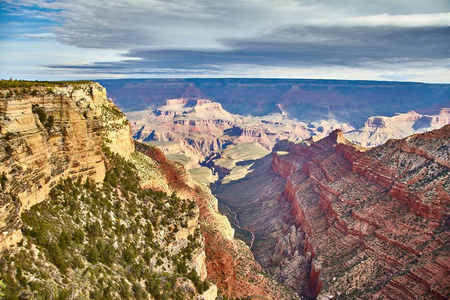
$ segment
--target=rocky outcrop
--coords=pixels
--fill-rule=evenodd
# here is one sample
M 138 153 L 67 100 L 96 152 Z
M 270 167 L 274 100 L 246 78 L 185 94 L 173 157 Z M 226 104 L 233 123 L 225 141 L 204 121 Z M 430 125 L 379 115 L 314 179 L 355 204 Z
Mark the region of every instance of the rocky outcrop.
M 257 168 L 245 181 L 245 188 L 251 190 L 254 186 L 263 190 L 245 196 L 244 200 L 234 201 L 233 197 L 244 187 L 244 183 L 234 183 L 219 189 L 218 197 L 237 211 L 242 225 L 255 233 L 255 242 L 252 250 L 257 260 L 277 278 L 293 288 L 301 295 L 326 299 L 340 296 L 361 298 L 388 299 L 444 299 L 449 297 L 450 281 L 449 274 L 450 257 L 446 249 L 449 241 L 448 220 L 450 214 L 449 155 L 450 125 L 439 130 L 409 137 L 403 140 L 391 141 L 382 146 L 362 152 L 347 142 L 339 131 L 322 140 L 309 146 L 292 144 L 279 147 L 289 152 L 283 156 L 273 152 L 273 158 Z M 274 183 L 283 182 L 284 188 L 278 189 Z M 275 244 L 275 248 L 268 248 L 269 244 Z M 264 176 L 265 184 L 259 185 Z
M 391 139 L 399 139 L 404 138 L 415 133 L 421 133 L 440 128 L 445 125 L 450 124 L 450 109 L 446 108 L 442 108 L 437 115 L 425 115 L 419 114 L 413 111 L 402 114 L 398 114 L 392 117 L 377 116 L 369 118 L 366 122 L 364 127 L 357 130 L 351 131 L 346 133 L 346 137 L 354 143 L 366 147 L 371 147 L 380 145 Z
M 103 141 L 108 148 L 113 152 L 118 154 L 127 160 L 134 151 L 134 145 L 132 137 L 131 127 L 128 121 L 125 116 L 113 103 L 109 101 L 103 105 L 102 110 L 102 122 L 103 126 L 102 131 Z
M 0 174 L 6 174 L 2 194 L 9 193 L 17 197 L 18 204 L 4 204 L 3 209 L 11 205 L 18 207 L 22 211 L 45 199 L 53 186 L 62 178 L 92 178 L 98 181 L 103 180 L 105 173 L 105 167 L 102 155 L 102 119 L 102 108 L 107 102 L 105 90 L 99 84 L 89 83 L 76 86 L 63 86 L 45 87 L 35 86 L 32 91 L 26 91 L 19 89 L 1 89 L 0 94 L 4 96 L 0 101 L 0 119 L 2 147 L 0 147 Z M 16 226 L 10 229 L 2 228 L 3 236 L 7 236 L 20 229 Z M 3 219 L 13 218 L 11 214 Z M 2 242 L 2 248 L 7 246 Z
M 46 199 L 51 188 L 63 178 L 87 178 L 102 181 L 105 174 L 105 166 L 102 150 L 102 140 L 106 141 L 106 145 L 114 152 L 127 158 L 134 149 L 130 133 L 130 127 L 123 114 L 106 97 L 106 90 L 96 82 L 66 84 L 62 83 L 35 85 L 19 88 L 2 88 L 0 94 L 4 98 L 0 100 L 0 119 L 2 148 L 0 146 L 0 174 L 4 174 L 2 189 L 3 200 L 1 221 L 2 227 L 1 249 L 20 239 L 20 212 Z
M 225 131 L 231 129 L 235 124 L 240 122 L 238 116 L 232 115 L 223 109 L 219 103 L 212 102 L 207 99 L 193 99 L 183 98 L 181 99 L 171 99 L 166 101 L 166 105 L 153 111 L 146 111 L 139 114 L 139 119 L 135 119 L 133 114 L 129 115 L 132 120 L 134 138 L 141 141 L 157 141 L 168 142 L 173 141 L 186 144 L 190 149 L 190 154 L 197 152 L 202 156 L 200 157 L 196 154 L 192 158 L 197 159 L 197 163 L 202 161 L 205 157 L 231 143 L 230 139 L 223 136 Z M 165 153 L 175 154 L 170 151 Z M 162 146 L 162 149 L 169 149 Z

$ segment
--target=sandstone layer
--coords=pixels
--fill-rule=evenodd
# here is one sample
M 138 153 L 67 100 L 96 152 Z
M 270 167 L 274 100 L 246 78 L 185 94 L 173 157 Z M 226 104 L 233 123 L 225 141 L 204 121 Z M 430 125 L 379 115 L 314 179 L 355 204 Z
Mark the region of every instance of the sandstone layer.
M 109 105 L 105 89 L 98 84 L 92 83 L 76 85 L 56 85 L 52 87 L 37 86 L 33 87 L 33 91 L 24 91 L 20 89 L 6 88 L 1 90 L 0 111 L 1 140 L 0 155 L 0 173 L 5 175 L 2 191 L 3 199 L 7 199 L 6 194 L 14 195 L 13 203 L 5 203 L 2 207 L 4 212 L 1 218 L 2 240 L 12 234 L 17 235 L 20 220 L 18 210 L 22 211 L 43 200 L 47 197 L 50 190 L 61 178 L 92 178 L 97 181 L 103 180 L 105 173 L 105 166 L 102 154 L 102 107 Z M 1 243 L 2 249 L 8 245 Z M 8 209 L 14 206 L 18 209 Z M 14 226 L 7 225 L 15 222 Z
M 236 211 L 241 226 L 253 232 L 256 237 L 252 249 L 256 259 L 279 280 L 297 291 L 300 295 L 321 299 L 341 297 L 348 298 L 393 299 L 444 299 L 450 297 L 450 257 L 448 249 L 450 234 L 448 224 L 450 212 L 450 125 L 441 129 L 400 140 L 392 140 L 379 147 L 364 151 L 360 151 L 349 143 L 339 130 L 317 143 L 304 144 L 280 143 L 274 149 L 272 156 L 264 159 L 245 180 L 221 187 L 217 192 L 219 199 Z
M 20 212 L 46 199 L 50 190 L 62 178 L 89 178 L 99 181 L 103 180 L 105 173 L 105 165 L 102 153 L 102 140 L 115 152 L 127 158 L 134 149 L 130 133 L 130 127 L 124 115 L 106 97 L 106 90 L 97 83 L 89 83 L 42 85 L 38 83 L 30 88 L 4 88 L 0 90 L 0 126 L 1 130 L 0 165 L 0 174 L 4 174 L 2 190 L 1 190 L 3 202 L 0 220 L 1 235 L 0 243 L 2 250 L 20 240 Z

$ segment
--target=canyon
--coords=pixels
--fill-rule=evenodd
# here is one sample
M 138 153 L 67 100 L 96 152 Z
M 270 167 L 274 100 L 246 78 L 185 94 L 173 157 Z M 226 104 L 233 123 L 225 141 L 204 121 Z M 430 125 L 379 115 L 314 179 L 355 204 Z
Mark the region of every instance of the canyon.
M 165 101 L 160 93 L 153 94 L 141 101 L 149 105 L 145 111 L 129 111 L 135 137 L 159 147 L 172 158 L 186 165 L 196 180 L 210 184 L 234 227 L 251 248 L 256 260 L 278 280 L 295 290 L 300 295 L 313 298 L 357 297 L 407 299 L 431 297 L 439 299 L 448 297 L 449 282 L 437 279 L 448 276 L 449 263 L 447 254 L 449 194 L 448 177 L 448 125 L 440 131 L 423 136 L 408 136 L 441 128 L 450 123 L 447 92 L 421 100 L 410 92 L 415 89 L 423 91 L 424 86 L 389 83 L 356 83 L 351 87 L 344 82 L 303 82 L 303 89 L 294 84 L 277 99 L 271 93 L 272 102 L 259 101 L 267 89 L 291 83 L 283 81 L 265 85 L 243 80 L 192 81 L 154 82 L 150 80 L 136 84 L 128 81 L 127 89 L 140 92 L 146 89 L 167 90 L 168 94 L 181 97 Z M 437 143 L 426 152 L 404 145 L 404 138 L 422 144 Z M 356 89 L 368 98 L 350 103 Z M 380 96 L 395 89 L 396 100 Z M 218 97 L 214 87 L 219 81 L 224 89 Z M 236 90 L 242 91 L 247 98 L 239 103 L 234 99 L 242 97 Z M 194 158 L 195 163 L 186 164 L 189 158 Z M 316 91 L 327 86 L 327 91 Z M 247 110 L 246 116 L 238 113 Z M 183 158 L 175 155 L 181 151 Z
M 165 105 L 153 110 L 134 111 L 126 114 L 132 124 L 133 136 L 136 140 L 144 141 L 179 142 L 184 146 L 177 149 L 185 148 L 185 155 L 197 161 L 202 160 L 210 155 L 231 145 L 236 145 L 242 143 L 257 143 L 269 151 L 279 140 L 288 139 L 294 141 L 300 141 L 313 135 L 318 138 L 325 136 L 334 129 L 341 129 L 348 131 L 354 129 L 350 125 L 331 119 L 326 121 L 322 120 L 321 125 L 309 124 L 289 117 L 282 111 L 261 117 L 247 116 L 232 114 L 224 109 L 221 104 L 208 99 L 194 98 L 167 99 Z M 157 146 L 164 147 L 162 142 Z M 162 149 L 168 151 L 169 146 Z
M 1 192 L 2 196 L 0 222 L 1 238 L 0 272 L 8 297 L 32 298 L 37 295 L 45 297 L 87 297 L 99 299 L 123 297 L 141 298 L 152 297 L 188 297 L 194 299 L 214 299 L 218 296 L 231 298 L 252 297 L 298 299 L 297 295 L 289 289 L 273 280 L 254 259 L 248 247 L 242 242 L 234 238 L 234 232 L 227 218 L 219 214 L 217 200 L 206 187 L 193 181 L 183 166 L 169 161 L 160 150 L 152 146 L 133 142 L 130 125 L 124 114 L 106 98 L 106 90 L 95 82 L 38 82 L 2 81 L 0 118 L 1 122 Z
M 214 192 L 221 201 L 237 213 L 240 226 L 254 233 L 255 239 L 252 248 L 255 257 L 275 278 L 296 290 L 299 294 L 318 299 L 349 298 L 393 299 L 444 299 L 450 296 L 450 258 L 448 249 L 449 237 L 448 225 L 450 204 L 450 125 L 437 130 L 412 136 L 402 140 L 391 140 L 381 146 L 370 149 L 356 147 L 347 140 L 339 129 L 318 142 L 294 144 L 286 141 L 275 146 L 273 153 L 254 165 L 254 171 L 243 180 L 223 185 Z
M 242 178 L 249 172 L 252 160 L 259 159 L 271 151 L 275 144 L 285 139 L 298 142 L 312 138 L 313 142 L 325 137 L 335 129 L 341 129 L 350 141 L 364 147 L 378 146 L 390 139 L 404 138 L 411 134 L 424 132 L 439 128 L 450 123 L 447 85 L 434 85 L 406 83 L 311 80 L 278 80 L 220 79 L 186 80 L 111 80 L 104 82 L 112 88 L 108 95 L 124 110 L 131 123 L 134 138 L 158 147 L 171 159 L 184 165 L 198 181 L 217 185 Z M 421 113 L 404 109 L 413 108 Z M 145 105 L 146 109 L 134 110 Z M 233 152 L 233 158 L 226 152 Z
M 133 108 L 124 114 L 107 96 L 106 88 L 94 82 L 3 82 L 0 91 L 0 231 L 0 275 L 6 286 L 8 295 L 32 298 L 38 293 L 50 298 L 77 295 L 99 299 L 126 297 L 136 298 L 185 297 L 196 299 L 304 299 L 368 298 L 373 299 L 445 299 L 450 297 L 449 215 L 450 210 L 450 127 L 446 85 L 353 82 L 293 80 L 266 81 L 238 80 L 175 80 L 115 81 L 115 102 Z M 400 89 L 397 100 L 385 107 L 373 100 L 360 107 L 350 95 L 356 90 L 379 100 L 384 94 L 378 90 Z M 410 91 L 421 90 L 430 100 L 426 105 Z M 150 91 L 147 100 L 131 103 L 130 97 L 144 97 Z M 400 106 L 410 112 L 392 116 Z M 135 91 L 120 99 L 124 89 Z M 259 93 L 261 102 L 249 97 Z M 248 108 L 250 115 L 241 113 Z
M 412 111 L 422 114 L 436 114 L 440 108 L 449 107 L 450 91 L 450 85 L 400 82 L 294 79 L 221 78 L 198 79 L 138 79 L 102 80 L 98 82 L 108 89 L 108 95 L 125 113 L 147 109 L 155 109 L 165 105 L 167 99 L 195 98 L 200 99 L 209 99 L 222 105 L 224 109 L 233 114 L 257 116 L 264 116 L 283 111 L 290 117 L 306 122 L 310 122 L 329 118 L 330 114 L 338 120 L 348 122 L 355 128 L 361 128 L 370 116 L 392 116 L 396 113 Z

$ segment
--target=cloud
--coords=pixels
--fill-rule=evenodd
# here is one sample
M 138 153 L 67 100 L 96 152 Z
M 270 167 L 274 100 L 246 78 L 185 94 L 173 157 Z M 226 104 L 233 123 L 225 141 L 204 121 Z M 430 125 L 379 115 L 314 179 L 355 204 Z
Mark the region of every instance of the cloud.
M 329 67 L 353 69 L 356 77 L 361 70 L 370 70 L 382 77 L 391 72 L 388 68 L 395 68 L 398 72 L 395 76 L 406 75 L 413 67 L 419 75 L 425 69 L 444 68 L 447 75 L 450 44 L 450 1 L 438 0 L 424 2 L 405 0 L 375 0 L 371 1 L 349 0 L 235 0 L 221 1 L 199 0 L 21 0 L 5 0 L 11 13 L 20 13 L 28 19 L 43 18 L 52 21 L 39 31 L 26 32 L 15 30 L 16 38 L 40 39 L 49 38 L 69 47 L 85 50 L 87 62 L 81 63 L 78 58 L 53 61 L 44 65 L 56 72 L 76 72 L 93 75 L 128 74 L 175 74 L 191 76 L 225 74 L 238 74 L 250 70 L 255 74 L 274 74 L 274 69 L 278 68 L 288 74 L 293 74 L 289 70 L 309 69 L 324 70 Z M 120 58 L 112 61 L 99 60 L 97 55 L 103 51 L 110 55 L 115 51 Z M 90 55 L 95 48 L 96 57 Z M 442 79 L 450 81 L 449 76 Z
M 220 40 L 238 38 L 255 37 L 279 27 L 292 26 L 337 26 L 342 27 L 357 26 L 398 26 L 403 27 L 450 26 L 450 14 L 442 11 L 450 11 L 450 4 L 446 1 L 437 0 L 418 5 L 405 0 L 377 1 L 344 0 L 338 1 L 321 0 L 317 1 L 305 0 L 235 0 L 221 1 L 199 0 L 96 0 L 65 0 L 61 1 L 39 0 L 7 0 L 22 8 L 22 12 L 33 11 L 35 16 L 42 16 L 59 21 L 60 25 L 51 28 L 60 42 L 84 48 L 131 49 L 142 47 L 152 48 L 187 49 L 224 48 Z
M 359 67 L 371 65 L 375 62 L 379 64 L 388 64 L 392 66 L 403 64 L 411 64 L 415 62 L 432 61 L 449 58 L 450 40 L 446 37 L 450 36 L 450 27 L 402 28 L 385 26 L 381 28 L 363 27 L 352 28 L 336 27 L 295 27 L 279 28 L 265 35 L 249 39 L 240 39 L 221 41 L 228 47 L 220 50 L 132 50 L 124 56 L 134 60 L 125 59 L 119 62 L 111 63 L 101 63 L 85 66 L 72 66 L 72 68 L 99 70 L 103 68 L 107 70 L 147 69 L 195 69 L 214 70 L 235 64 L 275 67 L 301 66 L 305 67 L 334 65 Z M 71 66 L 65 66 L 52 65 L 51 68 L 70 68 Z

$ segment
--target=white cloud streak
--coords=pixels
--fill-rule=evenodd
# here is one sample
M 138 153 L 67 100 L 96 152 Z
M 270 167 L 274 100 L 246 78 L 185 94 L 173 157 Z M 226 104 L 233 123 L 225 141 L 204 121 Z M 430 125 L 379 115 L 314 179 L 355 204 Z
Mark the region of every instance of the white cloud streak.
M 405 0 L 375 0 L 370 2 L 357 0 L 233 0 L 226 1 L 192 0 L 5 0 L 8 4 L 28 18 L 38 17 L 55 21 L 60 25 L 45 28 L 43 33 L 29 32 L 16 34 L 15 38 L 30 39 L 53 39 L 69 49 L 84 51 L 87 62 L 80 67 L 92 66 L 91 74 L 95 76 L 115 72 L 126 76 L 127 66 L 130 73 L 138 70 L 148 74 L 191 74 L 199 77 L 199 70 L 214 77 L 216 71 L 228 76 L 245 76 L 238 73 L 246 69 L 238 66 L 250 65 L 254 75 L 270 77 L 279 71 L 274 71 L 277 67 L 288 76 L 306 68 L 313 74 L 314 67 L 319 73 L 326 69 L 324 63 L 333 68 L 338 67 L 353 70 L 357 76 L 371 76 L 365 79 L 388 77 L 394 73 L 408 81 L 413 66 L 416 74 L 424 74 L 423 81 L 430 77 L 426 70 L 441 70 L 443 81 L 450 81 L 447 66 L 442 60 L 448 58 L 445 54 L 445 41 L 436 42 L 445 37 L 450 26 L 450 2 L 446 0 L 415 1 Z M 50 62 L 53 71 L 60 70 L 73 71 L 80 62 L 76 55 L 62 63 L 58 59 Z M 109 58 L 113 52 L 115 58 L 107 68 L 101 64 L 97 54 L 103 51 Z M 417 50 L 410 50 L 415 38 L 420 42 L 426 41 L 432 45 L 419 45 Z M 387 61 L 396 70 L 389 72 L 380 66 Z M 293 66 L 289 69 L 283 56 L 293 58 Z M 133 55 L 142 62 L 129 62 Z M 121 53 L 129 53 L 118 62 Z M 13 51 L 3 45 L 2 51 Z M 329 77 L 330 71 L 323 73 L 324 78 Z M 414 63 L 421 61 L 427 63 L 420 66 Z M 352 74 L 346 71 L 331 74 Z M 182 62 L 189 59 L 194 61 L 189 64 Z M 224 60 L 216 58 L 223 53 Z M 308 56 L 308 52 L 318 52 Z M 163 56 L 164 51 L 171 54 Z M 354 61 L 350 58 L 356 53 Z M 367 72 L 361 73 L 363 67 Z

